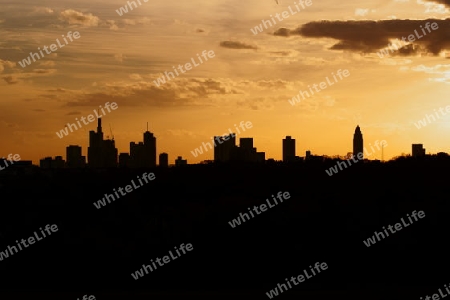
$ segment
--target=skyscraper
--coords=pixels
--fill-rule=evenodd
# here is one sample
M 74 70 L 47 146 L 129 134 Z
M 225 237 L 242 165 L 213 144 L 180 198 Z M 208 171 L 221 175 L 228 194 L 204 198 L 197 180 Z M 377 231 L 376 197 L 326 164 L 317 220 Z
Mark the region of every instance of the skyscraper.
M 147 131 L 143 135 L 143 142 L 140 142 L 137 144 L 133 142 L 130 142 L 130 155 L 131 163 L 133 167 L 156 167 L 156 138 L 152 133 L 148 131 L 148 124 L 147 126 Z
M 290 162 L 295 160 L 295 151 L 296 153 L 295 146 L 295 139 L 292 139 L 291 136 L 286 136 L 286 138 L 282 140 L 282 144 L 283 162 Z
M 355 130 L 354 136 L 353 139 L 353 155 L 355 160 L 363 160 L 363 153 L 364 155 L 363 148 L 363 136 L 360 129 L 359 125 L 358 125 Z M 361 153 L 360 158 L 358 158 L 358 154 Z
M 168 154 L 166 153 L 160 153 L 159 158 L 159 166 L 162 167 L 168 167 Z
M 115 143 L 114 139 L 110 140 L 103 140 L 103 134 L 101 124 L 101 118 L 98 118 L 97 132 L 93 131 L 89 132 L 88 162 L 89 167 L 98 168 L 113 167 L 117 167 L 117 160 L 118 152 L 116 147 L 115 149 Z
M 253 138 L 240 138 L 240 143 L 239 147 L 235 147 L 232 151 L 232 155 L 231 159 L 234 161 L 247 162 L 256 162 L 257 160 L 257 153 L 256 148 L 253 147 Z
M 423 148 L 423 144 L 412 144 L 412 157 L 420 157 L 425 156 L 425 149 Z
M 156 167 L 156 161 L 157 156 L 156 145 L 156 138 L 153 133 L 149 132 L 148 129 L 148 124 L 147 126 L 147 130 L 144 134 L 144 146 L 146 155 L 144 157 L 144 164 L 149 167 Z
M 72 168 L 79 168 L 84 167 L 85 163 L 85 158 L 82 154 L 82 149 L 80 146 L 74 145 L 69 145 L 66 149 L 66 161 L 67 167 Z
M 240 148 L 251 150 L 253 149 L 253 138 L 240 138 Z
M 235 132 L 225 136 L 220 136 L 214 137 L 214 141 L 215 145 L 214 150 L 214 161 L 217 162 L 227 162 L 231 160 L 232 153 L 234 149 L 236 146 L 236 136 Z

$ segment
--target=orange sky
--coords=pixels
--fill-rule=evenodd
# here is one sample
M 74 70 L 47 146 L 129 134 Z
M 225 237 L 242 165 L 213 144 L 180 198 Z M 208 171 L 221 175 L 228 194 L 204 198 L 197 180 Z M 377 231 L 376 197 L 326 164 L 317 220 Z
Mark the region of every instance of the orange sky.
M 103 132 L 109 136 L 111 127 L 119 152 L 129 152 L 129 141 L 141 141 L 148 121 L 157 139 L 157 153 L 168 152 L 170 163 L 178 156 L 183 156 L 190 164 L 214 158 L 211 150 L 196 158 L 190 153 L 213 136 L 223 134 L 242 121 L 250 121 L 254 126 L 238 137 L 253 137 L 257 150 L 266 152 L 266 158 L 281 159 L 281 141 L 287 134 L 296 139 L 297 155 L 304 156 L 306 149 L 317 155 L 343 155 L 352 150 L 352 137 L 356 125 L 360 125 L 366 146 L 378 140 L 386 140 L 388 145 L 384 150 L 385 159 L 411 152 L 411 143 L 423 143 L 428 152 L 450 152 L 450 139 L 442 138 L 450 135 L 450 116 L 443 116 L 420 130 L 413 124 L 442 107 L 449 105 L 450 64 L 445 52 L 449 50 L 448 27 L 441 27 L 415 42 L 415 46 L 382 58 L 377 55 L 378 50 L 403 35 L 412 34 L 429 18 L 446 24 L 450 9 L 437 1 L 355 1 L 351 3 L 312 0 L 312 5 L 255 35 L 250 30 L 265 20 L 294 6 L 294 1 L 250 0 L 245 2 L 234 0 L 149 1 L 120 16 L 116 11 L 128 1 L 47 1 L 44 7 L 33 1 L 3 3 L 0 19 L 0 155 L 19 153 L 23 160 L 32 160 L 35 164 L 45 156 L 65 155 L 65 146 L 75 144 L 83 146 L 83 156 L 87 153 L 88 131 L 96 129 L 96 121 L 60 139 L 55 134 L 75 118 L 86 117 L 95 109 L 107 102 L 116 102 L 119 108 L 103 117 Z M 216 56 L 158 87 L 153 81 L 174 66 L 189 63 L 205 50 L 213 50 Z M 324 81 L 340 69 L 349 71 L 350 75 L 293 107 L 288 101 L 302 90 Z M 17 63 L 39 48 L 53 43 L 69 32 L 80 32 L 80 37 L 23 68 Z M 372 158 L 381 158 L 378 151 Z M 328 19 L 328 23 L 314 22 Z

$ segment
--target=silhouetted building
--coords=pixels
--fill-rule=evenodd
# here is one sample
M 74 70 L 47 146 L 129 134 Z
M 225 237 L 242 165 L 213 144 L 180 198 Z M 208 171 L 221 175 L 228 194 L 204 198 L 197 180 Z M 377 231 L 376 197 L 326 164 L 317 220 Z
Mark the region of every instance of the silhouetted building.
M 231 161 L 248 162 L 256 162 L 257 160 L 257 152 L 255 147 L 253 147 L 253 138 L 240 138 L 240 145 L 239 147 L 235 146 L 231 151 Z
M 295 139 L 292 139 L 291 136 L 286 136 L 286 138 L 282 140 L 282 144 L 283 162 L 291 162 L 295 160 Z
M 137 144 L 133 142 L 130 142 L 130 151 L 131 165 L 134 167 L 156 167 L 156 138 L 153 133 L 149 132 L 147 126 L 147 131 L 143 135 L 143 142 L 140 142 Z
M 357 160 L 361 160 L 365 159 L 363 157 L 364 152 L 363 147 L 363 136 L 360 129 L 359 125 L 358 125 L 355 130 L 354 136 L 353 139 L 353 154 L 355 158 L 353 159 Z M 361 153 L 359 156 L 361 157 L 359 158 L 358 159 L 358 154 Z
M 256 155 L 256 162 L 265 162 L 265 152 L 257 152 Z
M 236 143 L 236 134 L 232 133 L 230 135 L 222 136 L 215 136 L 213 142 L 215 143 L 214 152 L 214 161 L 217 162 L 227 162 L 231 160 L 233 151 L 235 151 Z
M 240 148 L 251 150 L 253 150 L 253 138 L 240 138 Z
M 85 156 L 82 156 L 82 149 L 80 146 L 74 145 L 69 145 L 66 149 L 66 164 L 68 168 L 80 168 L 85 167 Z
M 54 160 L 50 157 L 45 157 L 45 158 L 40 160 L 40 168 L 45 169 L 61 169 L 65 167 L 65 162 L 62 158 L 62 156 L 56 156 Z
M 311 152 L 309 149 L 307 152 L 306 150 L 305 159 L 305 160 L 309 160 L 311 157 Z
M 88 162 L 89 167 L 96 168 L 117 167 L 117 160 L 118 152 L 116 147 L 115 149 L 115 143 L 114 139 L 110 140 L 103 140 L 103 134 L 101 124 L 101 118 L 98 118 L 98 123 L 97 132 L 93 131 L 89 132 Z
M 159 158 L 159 166 L 162 167 L 168 167 L 169 162 L 168 155 L 167 153 L 160 153 Z
M 181 156 L 177 156 L 179 157 L 175 160 L 175 166 L 180 166 L 187 165 L 187 160 L 183 160 Z
M 126 167 L 130 167 L 130 164 L 131 162 L 129 153 L 120 153 L 119 156 L 119 167 L 123 167 L 122 168 Z
M 421 157 L 425 156 L 425 149 L 423 148 L 423 144 L 412 144 L 412 157 Z

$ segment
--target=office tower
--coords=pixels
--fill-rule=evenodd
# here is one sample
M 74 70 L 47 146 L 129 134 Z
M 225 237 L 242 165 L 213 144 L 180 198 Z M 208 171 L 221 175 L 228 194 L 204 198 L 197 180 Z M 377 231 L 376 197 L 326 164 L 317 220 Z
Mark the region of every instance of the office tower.
M 425 156 L 425 149 L 423 148 L 423 144 L 412 144 L 412 157 L 420 157 Z
M 148 123 L 147 125 L 147 131 L 143 135 L 143 142 L 140 142 L 137 144 L 133 142 L 130 142 L 130 151 L 131 165 L 134 167 L 156 167 L 156 138 L 152 133 L 148 131 Z
M 213 143 L 215 143 L 214 152 L 214 161 L 217 162 L 227 162 L 231 160 L 232 154 L 236 146 L 236 134 L 234 133 L 229 134 L 231 135 L 221 136 L 215 136 L 214 139 Z
M 156 148 L 156 138 L 153 133 L 149 132 L 148 129 L 148 123 L 147 126 L 147 130 L 144 134 L 144 144 L 145 152 L 144 161 L 144 165 L 150 167 L 156 167 L 156 159 L 157 155 Z
M 177 156 L 179 157 L 175 160 L 175 166 L 180 166 L 187 165 L 187 160 L 183 160 L 181 156 Z
M 234 161 L 247 162 L 256 162 L 257 160 L 257 154 L 256 156 L 257 150 L 254 146 L 253 148 L 253 138 L 240 138 L 240 146 L 238 147 L 234 147 L 232 150 L 232 155 L 231 159 Z
M 168 167 L 168 154 L 166 153 L 160 153 L 159 158 L 159 166 L 162 167 Z
M 353 139 L 353 155 L 355 160 L 359 160 L 363 160 L 363 136 L 360 129 L 359 125 L 358 125 L 355 130 L 354 136 Z M 361 153 L 360 157 L 362 158 L 360 159 L 358 157 L 358 153 Z
M 89 132 L 88 162 L 89 167 L 98 168 L 117 167 L 117 160 L 118 152 L 116 147 L 115 149 L 115 143 L 114 139 L 110 140 L 103 140 L 103 134 L 101 124 L 101 118 L 98 118 L 97 132 L 93 131 Z
M 282 144 L 283 162 L 291 162 L 295 160 L 295 139 L 292 139 L 291 136 L 286 136 L 286 138 L 282 140 Z
M 85 166 L 85 158 L 82 154 L 82 149 L 80 146 L 76 145 L 69 145 L 66 149 L 66 164 L 68 168 L 80 168 Z
M 240 148 L 252 150 L 253 148 L 253 138 L 240 138 Z

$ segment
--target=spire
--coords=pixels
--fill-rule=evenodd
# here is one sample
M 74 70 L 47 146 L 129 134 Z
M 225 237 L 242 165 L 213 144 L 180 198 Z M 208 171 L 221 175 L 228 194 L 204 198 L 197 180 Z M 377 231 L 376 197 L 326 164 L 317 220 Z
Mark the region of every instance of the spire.
M 100 118 L 99 116 L 98 121 L 97 133 L 101 133 L 102 132 L 101 123 L 101 116 Z

